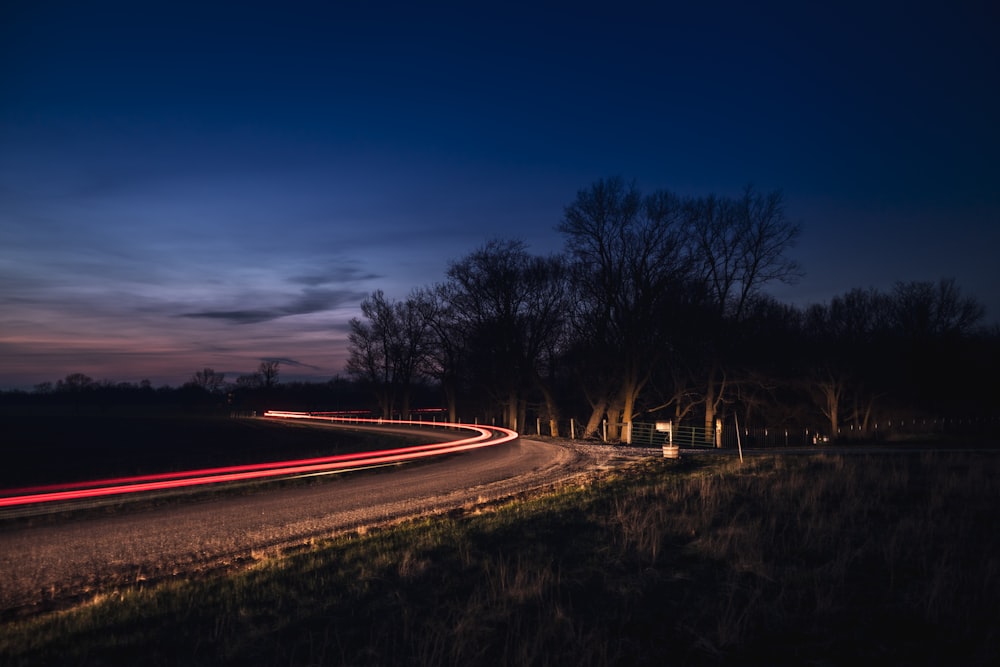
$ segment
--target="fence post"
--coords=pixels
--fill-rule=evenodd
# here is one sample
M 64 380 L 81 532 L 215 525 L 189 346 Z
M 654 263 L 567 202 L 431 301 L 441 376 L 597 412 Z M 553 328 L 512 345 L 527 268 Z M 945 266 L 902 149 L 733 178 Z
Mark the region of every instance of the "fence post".
M 738 416 L 734 411 L 734 420 L 736 431 L 737 445 L 738 445 L 740 461 L 742 464 L 743 460 L 743 456 L 741 440 L 739 430 Z
M 672 420 L 667 422 L 666 421 L 667 441 L 662 447 L 664 457 L 674 459 L 679 458 L 679 447 L 674 445 L 673 440 L 673 433 Z

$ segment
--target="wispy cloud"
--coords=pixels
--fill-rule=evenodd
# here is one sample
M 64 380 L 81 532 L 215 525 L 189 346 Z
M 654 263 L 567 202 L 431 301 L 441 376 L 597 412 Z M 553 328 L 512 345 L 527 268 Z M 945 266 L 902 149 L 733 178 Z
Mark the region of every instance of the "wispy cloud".
M 285 357 L 267 357 L 260 360 L 266 362 L 276 362 L 282 365 L 319 371 L 323 370 L 321 367 L 306 363 L 293 359 Z
M 344 289 L 305 289 L 302 294 L 285 304 L 259 308 L 216 309 L 185 312 L 180 317 L 223 320 L 238 324 L 248 324 L 264 322 L 290 316 L 301 315 L 329 311 L 347 304 L 357 303 L 367 295 L 363 292 Z
M 355 266 L 340 266 L 323 271 L 319 271 L 301 275 L 288 277 L 289 282 L 314 287 L 336 283 L 346 283 L 380 279 L 382 275 L 372 272 L 366 272 Z

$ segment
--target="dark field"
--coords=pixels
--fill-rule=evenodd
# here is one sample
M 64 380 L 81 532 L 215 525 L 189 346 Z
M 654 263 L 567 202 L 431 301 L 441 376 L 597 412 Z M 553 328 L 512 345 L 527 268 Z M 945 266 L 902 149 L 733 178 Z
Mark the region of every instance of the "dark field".
M 337 428 L 318 428 L 261 419 L 235 419 L 224 417 L 177 415 L 149 416 L 88 415 L 0 415 L 0 489 L 160 472 L 169 472 L 237 464 L 303 458 L 377 449 L 429 441 L 427 435 L 415 436 L 390 435 Z
M 978 451 L 752 457 L 745 462 L 708 454 L 673 460 L 655 459 L 593 483 L 506 505 L 490 513 L 427 519 L 389 529 L 338 537 L 228 575 L 113 592 L 75 610 L 0 625 L 0 664 L 289 665 L 887 665 L 994 665 L 1000 645 L 1000 452 Z

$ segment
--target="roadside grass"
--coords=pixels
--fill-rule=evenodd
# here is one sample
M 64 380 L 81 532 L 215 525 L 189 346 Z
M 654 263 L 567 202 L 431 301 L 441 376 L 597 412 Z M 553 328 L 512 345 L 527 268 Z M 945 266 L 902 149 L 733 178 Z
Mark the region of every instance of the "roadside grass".
M 866 455 L 759 456 L 741 463 L 708 455 L 648 461 L 593 482 L 470 515 L 429 518 L 389 528 L 334 537 L 227 575 L 112 592 L 72 610 L 0 625 L 0 663 L 7 665 L 133 664 L 156 665 L 601 665 L 852 664 L 857 662 L 926 665 L 990 664 L 1000 652 L 1000 453 L 904 453 Z

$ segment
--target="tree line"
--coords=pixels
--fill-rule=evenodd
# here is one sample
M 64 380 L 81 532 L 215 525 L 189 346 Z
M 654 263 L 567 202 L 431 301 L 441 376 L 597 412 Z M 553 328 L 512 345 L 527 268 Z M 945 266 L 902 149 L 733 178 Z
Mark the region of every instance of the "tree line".
M 949 278 L 933 282 L 899 282 L 887 291 L 858 287 L 823 304 L 800 307 L 778 302 L 764 291 L 768 285 L 797 281 L 803 269 L 788 256 L 802 229 L 786 216 L 781 192 L 760 192 L 748 186 L 738 197 L 681 197 L 664 189 L 646 193 L 618 178 L 599 180 L 577 194 L 557 226 L 566 243 L 562 252 L 546 256 L 531 254 L 523 240 L 495 239 L 449 264 L 443 282 L 417 288 L 399 301 L 376 290 L 360 303 L 361 316 L 350 320 L 346 374 L 324 383 L 279 383 L 280 361 L 263 360 L 255 372 L 230 381 L 211 368 L 200 369 L 179 389 L 97 381 L 78 373 L 36 387 L 31 395 L 5 391 L 3 402 L 115 402 L 123 404 L 164 403 L 251 412 L 268 408 L 318 410 L 370 409 L 386 418 L 409 417 L 415 407 L 443 407 L 451 421 L 487 421 L 525 431 L 542 423 L 541 432 L 560 436 L 571 417 L 586 437 L 604 431 L 614 441 L 632 421 L 668 420 L 712 431 L 716 420 L 736 417 L 747 426 L 802 428 L 836 437 L 846 429 L 863 436 L 877 423 L 905 417 L 996 416 L 999 393 L 991 382 L 1000 372 L 1000 330 L 983 326 L 984 308 Z
M 96 411 L 147 409 L 158 412 L 164 410 L 196 411 L 203 414 L 251 416 L 269 409 L 285 409 L 318 411 L 333 410 L 365 410 L 372 404 L 367 390 L 351 379 L 337 375 L 326 382 L 280 382 L 280 361 L 264 360 L 253 373 L 238 375 L 234 381 L 227 380 L 227 374 L 207 367 L 196 370 L 181 386 L 164 385 L 156 387 L 147 379 L 137 383 L 95 379 L 83 373 L 71 373 L 55 382 L 40 382 L 29 392 L 17 390 L 0 392 L 0 408 L 7 407 L 16 409 L 34 407 Z M 417 389 L 422 404 L 429 404 L 437 399 L 426 390 Z
M 777 302 L 763 291 L 771 283 L 796 281 L 802 268 L 788 256 L 802 229 L 786 216 L 780 191 L 761 193 L 748 186 L 739 197 L 680 197 L 664 189 L 647 194 L 619 179 L 604 179 L 579 192 L 557 227 L 565 239 L 565 251 L 551 256 L 532 255 L 523 241 L 496 239 L 449 265 L 443 283 L 419 288 L 402 300 L 389 299 L 378 289 L 361 303 L 362 316 L 350 321 L 348 375 L 370 390 L 383 416 L 409 412 L 412 388 L 428 380 L 438 386 L 452 421 L 467 413 L 490 415 L 505 426 L 524 429 L 531 415 L 558 436 L 566 414 L 579 418 L 588 436 L 605 424 L 609 439 L 619 439 L 621 427 L 636 420 L 666 419 L 701 424 L 710 433 L 717 418 L 736 414 L 744 424 L 807 427 L 838 437 L 845 423 L 865 434 L 875 420 L 899 416 L 995 412 L 997 391 L 981 392 L 971 377 L 998 372 L 998 331 L 982 327 L 984 308 L 948 278 L 935 282 L 899 282 L 889 291 L 857 288 L 826 303 L 803 308 Z

